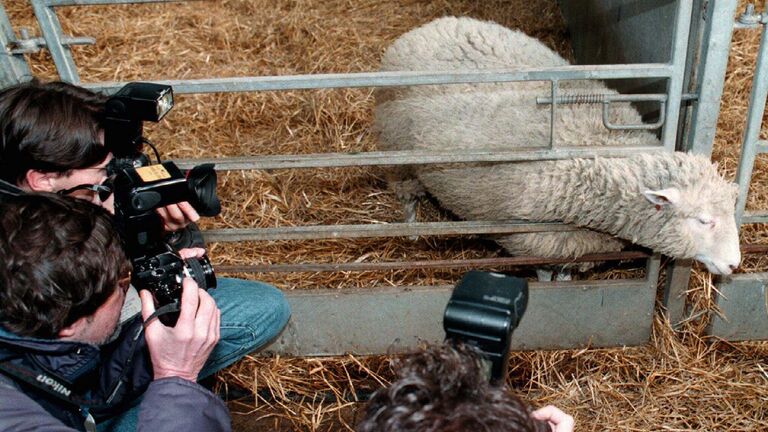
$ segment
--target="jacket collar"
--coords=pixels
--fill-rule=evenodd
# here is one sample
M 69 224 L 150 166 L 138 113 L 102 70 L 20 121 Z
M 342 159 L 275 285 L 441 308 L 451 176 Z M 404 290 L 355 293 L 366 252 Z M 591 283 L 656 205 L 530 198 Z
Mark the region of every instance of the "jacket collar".
M 99 364 L 100 352 L 99 347 L 84 343 L 51 339 L 43 339 L 19 336 L 0 327 L 0 361 L 10 360 L 20 357 L 24 357 L 30 360 L 37 366 L 69 382 L 73 382 Z

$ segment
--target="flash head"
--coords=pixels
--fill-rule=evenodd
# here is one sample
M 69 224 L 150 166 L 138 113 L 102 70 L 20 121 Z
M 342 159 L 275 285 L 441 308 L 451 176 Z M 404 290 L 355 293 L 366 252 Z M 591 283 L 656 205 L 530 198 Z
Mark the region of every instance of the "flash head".
M 114 117 L 129 120 L 158 122 L 173 108 L 173 93 L 172 86 L 153 83 L 133 82 L 127 84 L 106 101 L 105 112 L 108 117 Z
M 104 118 L 105 146 L 118 158 L 135 158 L 141 153 L 143 145 L 143 121 L 158 122 L 173 108 L 173 92 L 171 86 L 161 84 L 137 82 L 133 82 L 125 85 L 107 100 L 104 107 Z
M 525 312 L 528 299 L 528 284 L 526 280 L 493 272 L 469 271 L 462 278 L 456 286 L 445 309 L 443 324 L 447 340 L 459 342 L 476 347 L 484 358 L 489 381 L 498 382 L 504 379 L 511 335 Z

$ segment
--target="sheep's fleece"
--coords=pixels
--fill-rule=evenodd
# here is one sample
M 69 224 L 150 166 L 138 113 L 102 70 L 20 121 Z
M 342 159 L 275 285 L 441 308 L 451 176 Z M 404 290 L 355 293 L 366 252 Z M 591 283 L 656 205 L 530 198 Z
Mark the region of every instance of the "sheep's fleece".
M 407 219 L 412 220 L 415 198 L 427 191 L 455 215 L 468 220 L 503 220 L 560 221 L 592 230 L 499 236 L 495 239 L 511 254 L 550 257 L 575 257 L 588 253 L 619 251 L 628 240 L 676 258 L 696 258 L 716 274 L 730 274 L 741 260 L 734 214 L 737 187 L 720 176 L 709 159 L 686 154 L 659 151 L 627 158 L 598 158 L 497 164 L 427 165 L 392 169 L 392 184 L 405 206 Z M 536 105 L 536 96 L 550 96 L 549 82 L 504 83 L 401 87 L 377 89 L 374 125 L 382 150 L 501 149 L 549 146 L 549 105 Z M 382 59 L 381 70 L 501 69 L 563 66 L 569 63 L 536 39 L 493 23 L 467 18 L 443 17 L 400 36 L 386 51 Z M 559 105 L 555 122 L 555 146 L 643 146 L 660 145 L 655 135 L 645 131 L 609 131 L 602 125 L 600 104 L 586 105 Z M 616 94 L 599 81 L 561 81 L 560 94 Z M 624 124 L 641 122 L 640 114 L 628 104 L 612 104 L 611 122 Z

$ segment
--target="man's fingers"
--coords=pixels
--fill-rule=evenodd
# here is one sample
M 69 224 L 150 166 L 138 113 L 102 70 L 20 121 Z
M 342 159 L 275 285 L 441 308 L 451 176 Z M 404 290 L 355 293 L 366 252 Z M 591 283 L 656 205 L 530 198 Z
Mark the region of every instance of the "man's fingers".
M 184 278 L 182 282 L 183 290 L 182 290 L 180 314 L 177 323 L 177 327 L 180 323 L 183 326 L 189 326 L 193 325 L 199 304 L 199 293 L 198 295 L 199 288 L 192 278 Z
M 179 256 L 184 259 L 197 258 L 201 258 L 205 253 L 205 248 L 193 247 L 191 248 L 183 248 L 178 251 Z
M 178 203 L 178 207 L 188 221 L 195 222 L 200 219 L 198 212 L 194 209 L 190 203 L 183 201 L 185 202 Z
M 547 421 L 554 425 L 555 425 L 555 432 L 569 432 L 573 430 L 574 424 L 574 419 L 570 416 L 555 406 L 549 405 L 532 412 L 532 416 L 538 420 Z

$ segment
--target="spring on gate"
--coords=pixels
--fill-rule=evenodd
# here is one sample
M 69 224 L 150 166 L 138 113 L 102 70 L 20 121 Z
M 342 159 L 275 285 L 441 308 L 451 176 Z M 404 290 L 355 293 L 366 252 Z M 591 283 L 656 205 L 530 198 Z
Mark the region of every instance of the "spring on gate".
M 602 94 L 577 94 L 573 95 L 562 95 L 557 97 L 557 103 L 562 104 L 588 104 L 601 103 L 605 102 L 608 95 Z

